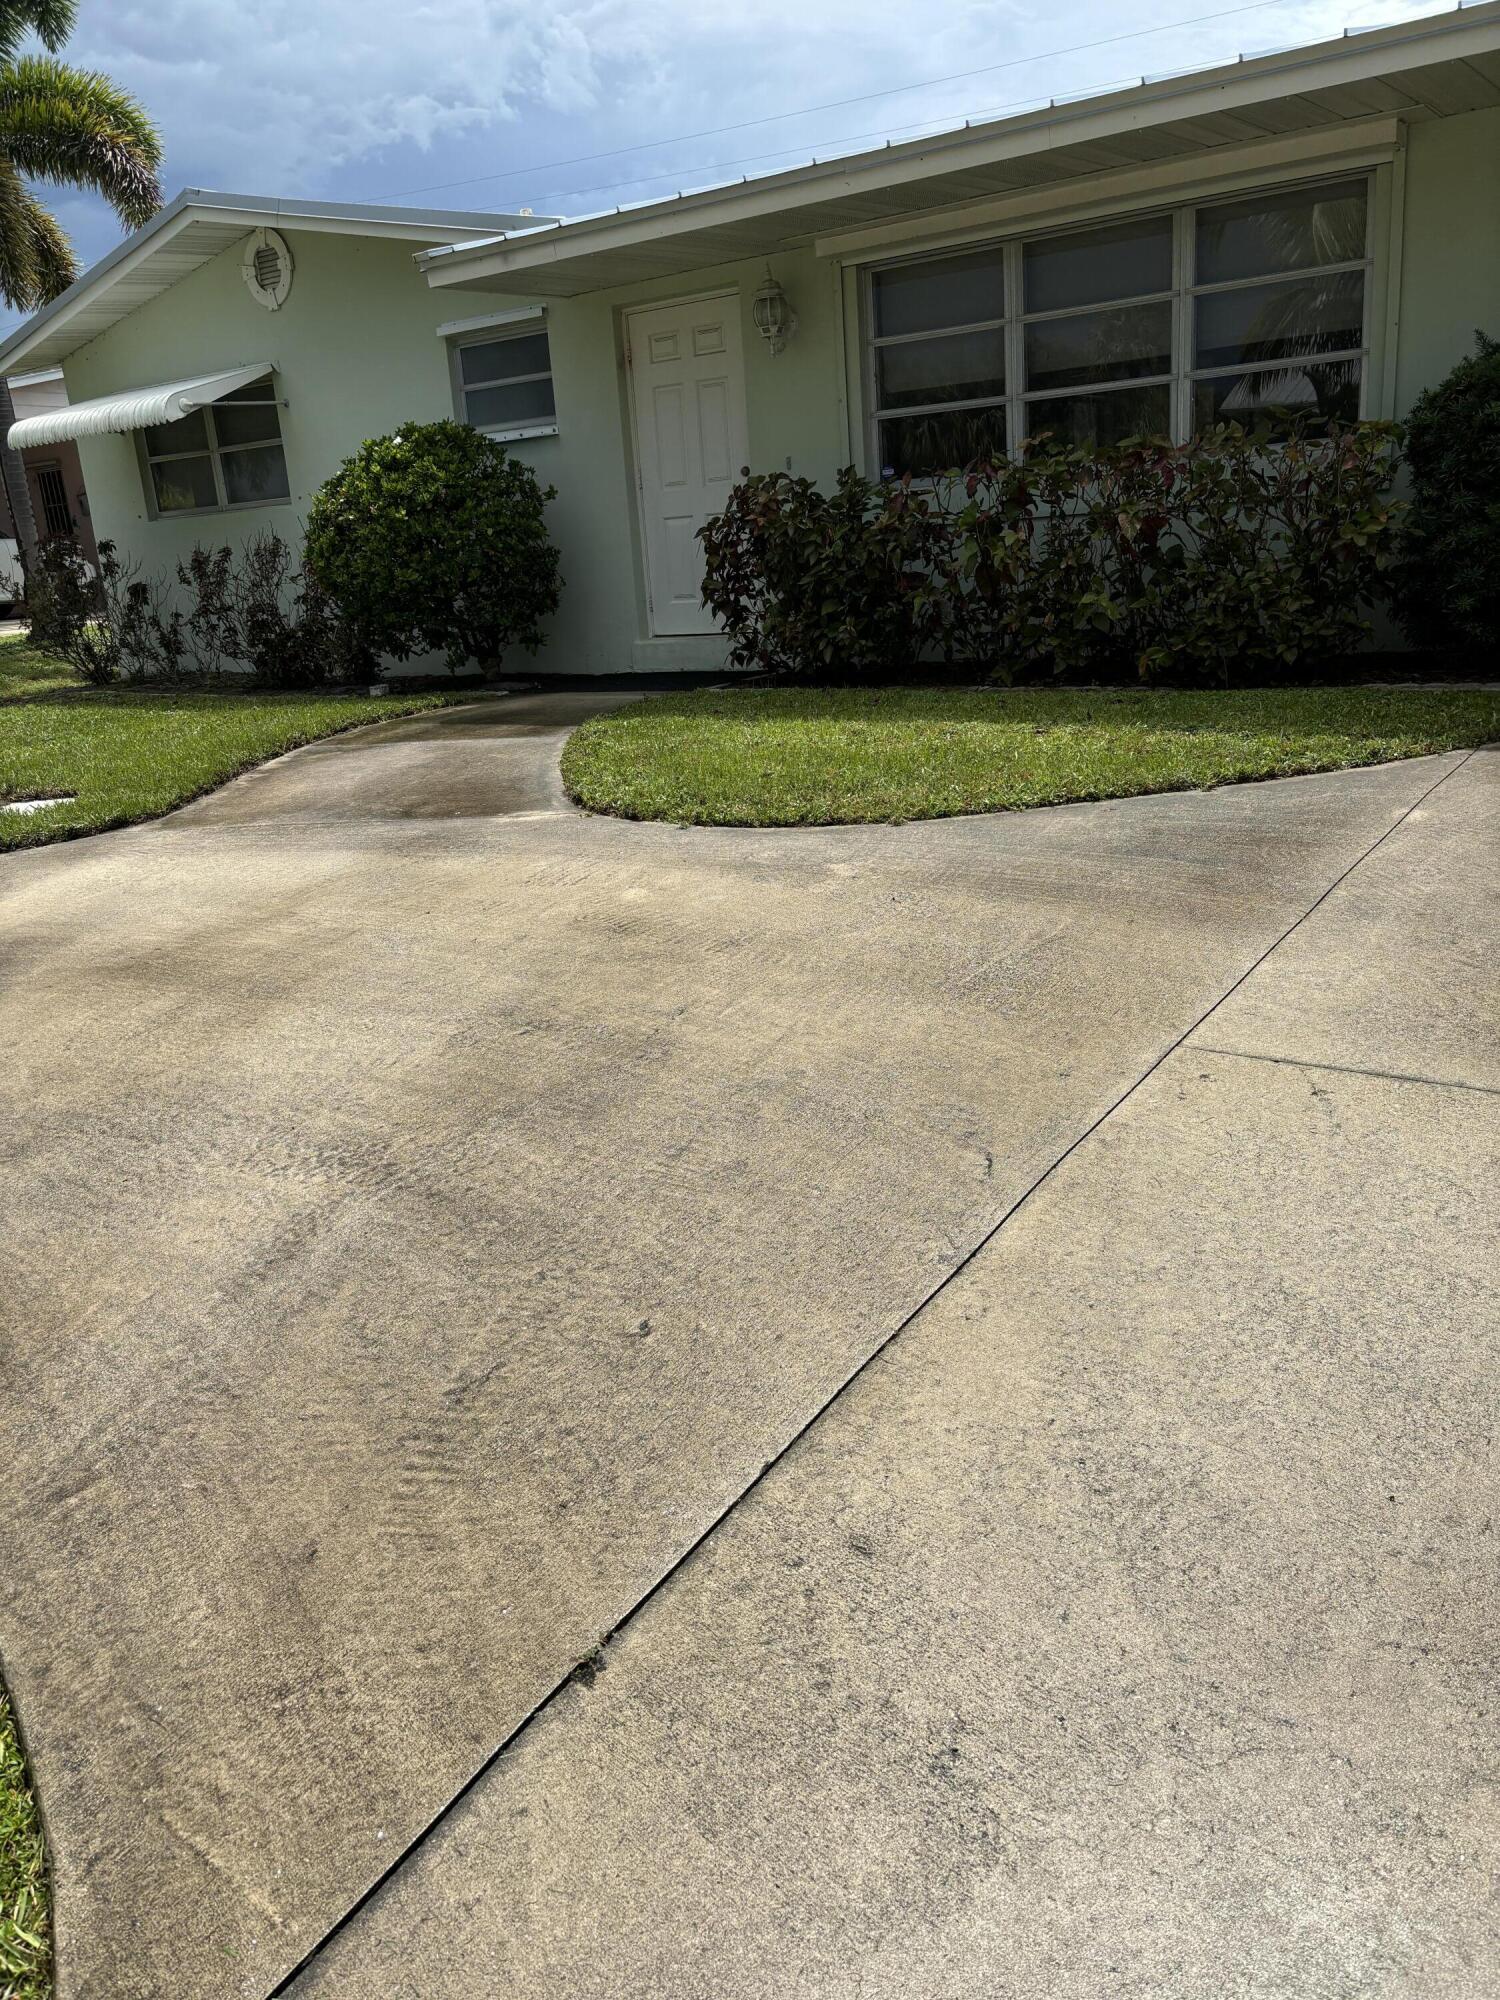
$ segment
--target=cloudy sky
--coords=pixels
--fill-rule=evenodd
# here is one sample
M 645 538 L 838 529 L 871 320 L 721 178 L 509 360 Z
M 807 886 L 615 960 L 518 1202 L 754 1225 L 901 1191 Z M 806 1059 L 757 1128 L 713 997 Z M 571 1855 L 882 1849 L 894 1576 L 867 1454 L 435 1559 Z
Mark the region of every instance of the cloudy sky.
M 1129 10 L 1097 0 L 724 0 L 709 6 L 677 0 L 441 0 L 399 8 L 366 0 L 83 0 L 70 55 L 129 86 L 156 118 L 166 144 L 165 185 L 490 210 L 579 213 L 797 163 L 810 157 L 1067 94 L 1438 11 L 1420 0 L 1270 0 L 1232 7 L 1218 0 L 1150 0 Z M 97 202 L 65 195 L 55 205 L 86 261 L 109 249 L 119 231 Z

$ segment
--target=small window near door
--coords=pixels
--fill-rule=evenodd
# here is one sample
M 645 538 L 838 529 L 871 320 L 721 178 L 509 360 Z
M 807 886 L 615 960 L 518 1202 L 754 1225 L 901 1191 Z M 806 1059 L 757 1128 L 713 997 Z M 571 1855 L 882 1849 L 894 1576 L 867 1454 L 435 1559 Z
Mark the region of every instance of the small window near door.
M 545 321 L 531 320 L 514 330 L 482 332 L 455 342 L 452 349 L 455 395 L 458 411 L 466 423 L 500 440 L 556 435 L 558 429 L 548 333 Z
M 147 428 L 141 434 L 151 501 L 157 515 L 217 511 L 288 500 L 289 485 L 274 386 L 268 376 L 170 423 Z

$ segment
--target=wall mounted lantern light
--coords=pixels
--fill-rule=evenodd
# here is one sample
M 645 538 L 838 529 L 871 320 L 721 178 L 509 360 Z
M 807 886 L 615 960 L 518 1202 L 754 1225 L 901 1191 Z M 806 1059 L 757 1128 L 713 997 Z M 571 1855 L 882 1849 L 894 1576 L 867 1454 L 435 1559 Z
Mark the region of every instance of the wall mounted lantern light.
M 780 354 L 797 324 L 786 294 L 767 266 L 766 277 L 753 298 L 752 317 L 757 330 L 767 342 L 773 355 Z

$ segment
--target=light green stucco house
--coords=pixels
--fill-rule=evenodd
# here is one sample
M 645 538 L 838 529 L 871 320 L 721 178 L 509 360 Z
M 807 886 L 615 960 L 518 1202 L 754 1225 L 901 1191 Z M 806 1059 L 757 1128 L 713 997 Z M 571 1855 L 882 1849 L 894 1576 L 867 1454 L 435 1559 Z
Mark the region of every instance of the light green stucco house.
M 14 443 L 78 439 L 96 528 L 149 569 L 164 570 L 195 542 L 237 541 L 271 526 L 292 538 L 317 486 L 361 440 L 409 420 L 456 414 L 509 442 L 559 493 L 552 512 L 565 589 L 539 670 L 598 675 L 714 669 L 724 649 L 699 601 L 696 529 L 744 465 L 830 478 L 842 463 L 918 472 L 1047 429 L 1078 440 L 1160 428 L 1184 438 L 1205 421 L 1287 403 L 1350 415 L 1399 416 L 1469 348 L 1476 325 L 1500 332 L 1500 0 L 1450 13 L 1122 90 L 642 207 L 562 222 L 185 193 L 0 347 L 0 373 L 62 364 L 71 404 L 16 427 Z

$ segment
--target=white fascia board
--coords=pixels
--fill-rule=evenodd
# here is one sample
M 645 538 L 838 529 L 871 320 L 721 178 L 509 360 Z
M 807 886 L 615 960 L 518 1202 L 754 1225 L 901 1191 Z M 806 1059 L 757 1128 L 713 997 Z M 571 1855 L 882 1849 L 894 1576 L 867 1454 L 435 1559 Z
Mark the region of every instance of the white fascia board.
M 14 363 L 23 360 L 45 335 L 50 336 L 67 326 L 78 313 L 91 305 L 106 282 L 112 285 L 136 269 L 191 224 L 195 213 L 185 208 L 131 248 L 123 246 L 124 254 L 108 264 L 107 282 L 101 270 L 84 274 L 56 301 L 41 310 L 35 320 L 10 337 L 14 345 L 4 358 L 7 377 Z
M 798 212 L 815 205 L 1017 159 L 1242 108 L 1500 50 L 1500 7 L 1488 4 L 1276 56 L 1225 66 L 1165 84 L 1145 85 L 983 126 L 771 176 L 729 190 L 715 189 L 627 213 L 563 224 L 534 240 L 506 239 L 494 245 L 458 246 L 423 264 L 429 283 L 436 286 L 508 274 L 587 257 L 593 250 L 625 251 L 703 228 L 760 222 L 785 213 L 789 233 L 795 230 Z
M 484 250 L 529 243 L 533 239 L 573 225 L 564 218 L 548 218 L 529 219 L 525 225 L 506 230 L 489 230 L 479 235 L 472 234 L 462 239 L 439 245 L 426 252 L 418 253 L 419 263 L 430 257 L 435 262 L 459 253 L 477 253 Z M 602 211 L 606 219 L 613 219 L 617 211 Z
M 424 246 L 474 241 L 473 231 L 422 220 L 416 213 L 409 222 L 390 218 L 365 219 L 349 216 L 251 210 L 239 204 L 217 206 L 205 204 L 192 207 L 189 219 L 243 228 L 247 233 L 259 227 L 274 227 L 284 233 L 299 232 L 394 239 Z M 154 247 L 158 247 L 163 238 L 154 239 Z
M 1040 218 L 1087 217 L 1242 182 L 1259 182 L 1267 175 L 1317 174 L 1332 170 L 1352 170 L 1389 162 L 1402 142 L 1403 123 L 1396 117 L 1379 117 L 1342 127 L 1322 128 L 1241 146 L 1226 146 L 1137 167 L 1091 173 L 1046 187 L 983 198 L 943 210 L 928 211 L 814 239 L 815 255 L 854 262 L 888 253 L 895 247 L 918 240 L 923 248 L 938 248 L 1031 223 Z
M 393 204 L 340 203 L 251 195 L 228 191 L 190 188 L 177 197 L 205 214 L 216 210 L 220 217 L 244 218 L 247 227 L 268 226 L 376 233 L 388 228 L 404 233 L 419 232 L 436 241 L 477 242 L 553 220 L 505 213 L 444 210 Z
M 436 330 L 438 337 L 449 337 L 494 328 L 542 320 L 547 317 L 547 307 L 541 304 L 528 305 L 452 321 L 439 325 Z

